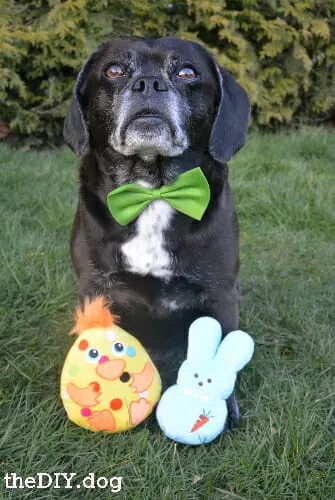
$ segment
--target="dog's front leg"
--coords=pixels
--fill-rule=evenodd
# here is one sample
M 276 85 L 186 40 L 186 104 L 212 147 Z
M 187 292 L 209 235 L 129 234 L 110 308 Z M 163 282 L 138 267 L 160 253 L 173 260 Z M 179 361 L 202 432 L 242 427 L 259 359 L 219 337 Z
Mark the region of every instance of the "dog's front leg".
M 206 303 L 206 313 L 219 321 L 222 327 L 224 337 L 230 332 L 238 329 L 239 321 L 239 311 L 238 307 L 239 291 L 239 285 L 237 281 L 233 287 L 222 288 L 215 297 L 213 296 L 209 297 Z M 237 427 L 240 416 L 238 403 L 236 398 L 235 391 L 234 391 L 227 400 L 228 414 L 227 427 L 231 429 Z

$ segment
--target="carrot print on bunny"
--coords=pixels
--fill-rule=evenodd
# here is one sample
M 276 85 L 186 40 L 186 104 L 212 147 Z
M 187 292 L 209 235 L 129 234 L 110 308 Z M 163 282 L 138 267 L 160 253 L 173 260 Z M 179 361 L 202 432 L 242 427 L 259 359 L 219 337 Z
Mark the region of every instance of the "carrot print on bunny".
M 221 342 L 222 332 L 219 322 L 212 317 L 201 317 L 192 323 L 189 330 L 187 357 L 179 369 L 177 383 L 166 390 L 157 407 L 157 420 L 163 432 L 170 438 L 180 443 L 196 445 L 212 441 L 224 430 L 228 414 L 226 400 L 233 391 L 237 374 L 251 359 L 254 349 L 254 342 L 248 334 L 240 330 L 229 333 Z

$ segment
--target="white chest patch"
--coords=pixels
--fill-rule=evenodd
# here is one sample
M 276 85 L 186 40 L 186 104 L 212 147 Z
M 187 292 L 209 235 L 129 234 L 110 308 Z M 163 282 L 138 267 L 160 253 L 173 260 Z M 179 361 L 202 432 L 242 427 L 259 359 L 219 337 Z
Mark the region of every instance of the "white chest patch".
M 148 206 L 138 218 L 136 225 L 136 233 L 133 238 L 121 246 L 121 251 L 126 261 L 127 270 L 138 274 L 145 275 L 150 274 L 154 276 L 165 280 L 169 280 L 173 274 L 172 269 L 172 259 L 165 247 L 164 232 L 169 226 L 174 211 L 164 200 L 157 200 L 150 203 Z

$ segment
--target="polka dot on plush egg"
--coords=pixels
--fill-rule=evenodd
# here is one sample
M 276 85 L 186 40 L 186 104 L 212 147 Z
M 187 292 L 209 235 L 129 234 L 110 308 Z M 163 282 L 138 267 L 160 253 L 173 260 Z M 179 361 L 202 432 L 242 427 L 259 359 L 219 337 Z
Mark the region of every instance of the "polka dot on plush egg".
M 89 345 L 87 340 L 84 339 L 80 341 L 78 346 L 79 350 L 86 350 L 88 348 L 88 344 Z
M 134 357 L 136 354 L 136 349 L 132 346 L 128 346 L 126 350 L 126 354 L 130 357 Z
M 122 405 L 123 405 L 122 400 L 118 398 L 115 398 L 111 400 L 110 404 L 110 408 L 113 410 L 117 410 L 121 409 Z
M 80 370 L 80 368 L 76 365 L 74 365 L 69 368 L 69 375 L 74 377 L 77 376 Z
M 114 341 L 116 338 L 116 334 L 113 330 L 109 330 L 106 334 L 107 339 L 110 341 Z
M 100 392 L 100 384 L 97 382 L 92 382 L 89 384 L 94 392 Z
M 83 417 L 87 417 L 91 415 L 91 410 L 88 408 L 82 408 L 81 410 L 81 414 Z

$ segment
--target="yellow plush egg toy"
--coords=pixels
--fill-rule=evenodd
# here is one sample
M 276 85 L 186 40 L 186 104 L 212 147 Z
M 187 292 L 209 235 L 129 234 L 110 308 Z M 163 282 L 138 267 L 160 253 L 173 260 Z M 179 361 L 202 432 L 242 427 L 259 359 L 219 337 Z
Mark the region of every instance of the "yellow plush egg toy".
M 69 419 L 76 424 L 92 431 L 120 432 L 134 427 L 143 421 L 150 414 L 160 398 L 161 390 L 161 382 L 159 374 L 153 362 L 139 341 L 116 324 L 115 318 L 110 312 L 107 301 L 102 297 L 98 297 L 90 301 L 86 301 L 83 308 L 78 307 L 76 313 L 76 324 L 71 333 L 76 333 L 78 337 L 66 357 L 61 376 L 61 397 Z

